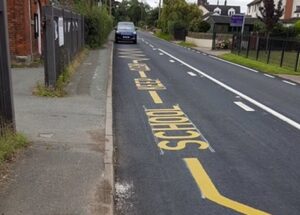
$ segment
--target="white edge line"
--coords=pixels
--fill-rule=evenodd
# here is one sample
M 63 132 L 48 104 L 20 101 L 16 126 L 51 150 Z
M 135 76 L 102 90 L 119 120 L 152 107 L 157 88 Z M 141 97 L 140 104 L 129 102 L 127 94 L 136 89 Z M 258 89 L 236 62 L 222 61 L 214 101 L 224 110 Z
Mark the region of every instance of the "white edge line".
M 215 59 L 229 64 L 234 65 L 239 67 L 253 72 L 258 73 L 258 71 L 244 66 L 234 63 L 224 60 L 215 56 L 211 56 L 210 54 L 210 57 Z
M 277 118 L 283 121 L 297 129 L 300 130 L 300 124 L 297 122 L 272 109 L 265 105 L 255 100 L 239 91 L 234 89 L 231 87 L 212 77 L 203 72 L 188 64 L 172 55 L 165 51 L 161 49 L 159 49 L 159 50 L 167 55 L 172 58 L 176 60 L 189 68 L 200 74 L 204 76 L 213 82 L 224 88 L 229 91 L 237 95 L 251 103 L 260 108 L 271 114 Z
M 268 74 L 264 74 L 264 76 L 271 78 L 276 78 L 273 76 Z
M 236 105 L 248 112 L 253 112 L 256 111 L 242 102 L 234 102 Z
M 283 82 L 291 85 L 296 86 L 296 83 L 291 82 L 286 80 L 283 80 Z

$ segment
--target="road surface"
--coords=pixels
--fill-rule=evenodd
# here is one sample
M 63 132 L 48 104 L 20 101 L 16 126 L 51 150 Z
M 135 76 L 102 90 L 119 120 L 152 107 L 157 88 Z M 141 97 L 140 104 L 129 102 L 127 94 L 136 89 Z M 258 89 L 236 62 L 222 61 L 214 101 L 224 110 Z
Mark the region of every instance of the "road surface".
M 113 85 L 114 107 L 114 126 L 116 150 L 116 214 L 141 215 L 195 215 L 265 214 L 296 215 L 300 213 L 300 86 L 292 82 L 234 65 L 211 56 L 158 39 L 147 33 L 139 32 L 138 45 L 124 44 L 116 44 L 114 52 L 114 81 Z

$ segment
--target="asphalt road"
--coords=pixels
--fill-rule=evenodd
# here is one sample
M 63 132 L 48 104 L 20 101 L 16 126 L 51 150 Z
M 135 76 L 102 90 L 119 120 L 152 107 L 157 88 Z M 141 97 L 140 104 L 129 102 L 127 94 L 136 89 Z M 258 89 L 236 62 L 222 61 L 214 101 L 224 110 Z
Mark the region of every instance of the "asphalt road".
M 137 45 L 125 44 L 116 44 L 114 54 L 114 81 L 113 85 L 114 107 L 114 128 L 117 151 L 116 176 L 116 214 L 141 215 L 148 215 L 172 214 L 176 215 L 261 214 L 296 215 L 300 213 L 300 86 L 282 79 L 236 66 L 196 51 L 178 46 L 156 38 L 149 34 L 140 32 Z

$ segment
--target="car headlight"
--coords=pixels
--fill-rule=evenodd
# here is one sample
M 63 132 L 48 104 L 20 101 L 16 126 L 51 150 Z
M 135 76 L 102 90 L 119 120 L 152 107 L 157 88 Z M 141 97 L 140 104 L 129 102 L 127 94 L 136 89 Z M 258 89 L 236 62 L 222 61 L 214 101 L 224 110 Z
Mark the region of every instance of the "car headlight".
M 134 32 L 132 33 L 135 35 L 138 33 Z
M 119 32 L 120 31 L 116 31 L 117 35 Z

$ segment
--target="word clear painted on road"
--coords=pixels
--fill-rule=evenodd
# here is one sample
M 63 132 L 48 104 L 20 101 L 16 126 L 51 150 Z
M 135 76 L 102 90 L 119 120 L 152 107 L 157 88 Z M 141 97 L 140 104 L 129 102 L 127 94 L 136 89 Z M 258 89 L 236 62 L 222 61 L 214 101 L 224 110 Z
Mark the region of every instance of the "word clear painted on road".
M 153 134 L 158 141 L 158 147 L 163 150 L 176 151 L 185 149 L 187 146 L 192 144 L 197 145 L 198 149 L 203 150 L 209 148 L 208 142 L 204 139 L 199 131 L 187 116 L 180 108 L 179 106 L 173 106 L 173 108 L 163 109 L 145 109 L 145 112 L 148 118 L 149 123 L 151 127 Z
M 184 159 L 183 159 L 192 175 L 194 178 L 202 194 L 205 199 L 208 199 L 218 204 L 231 209 L 240 213 L 250 215 L 270 215 L 270 214 L 256 209 L 230 199 L 221 195 L 213 183 L 200 162 L 197 158 L 186 158 Z
M 135 81 L 136 85 L 139 90 L 164 90 L 167 88 L 160 82 L 161 81 L 157 79 L 143 78 L 136 78 Z

